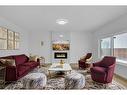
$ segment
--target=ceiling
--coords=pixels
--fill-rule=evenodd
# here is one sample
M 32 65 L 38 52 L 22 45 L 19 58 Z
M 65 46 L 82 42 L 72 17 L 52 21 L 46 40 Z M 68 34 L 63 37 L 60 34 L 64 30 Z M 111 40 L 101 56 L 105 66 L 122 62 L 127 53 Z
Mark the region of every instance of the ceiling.
M 0 6 L 0 16 L 17 25 L 23 29 L 24 29 L 28 31 L 45 31 L 43 30 L 54 31 L 56 30 L 61 31 L 92 31 L 99 28 L 104 25 L 116 19 L 125 14 L 126 14 L 127 10 L 127 6 Z M 61 26 L 61 25 L 56 24 L 56 19 L 68 19 L 69 21 L 70 22 L 65 25 Z

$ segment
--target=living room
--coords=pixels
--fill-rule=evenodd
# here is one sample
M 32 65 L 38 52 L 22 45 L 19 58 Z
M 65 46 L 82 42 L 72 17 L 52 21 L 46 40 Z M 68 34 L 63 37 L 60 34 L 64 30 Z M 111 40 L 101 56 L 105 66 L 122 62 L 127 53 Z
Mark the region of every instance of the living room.
M 9 76 L 10 72 L 7 66 L 2 66 L 6 69 L 5 76 L 5 81 L 7 78 L 7 82 L 2 89 L 22 89 L 53 90 L 67 90 L 71 89 L 76 90 L 78 89 L 83 90 L 95 89 L 122 90 L 127 88 L 127 77 L 126 52 L 126 39 L 127 27 L 126 29 L 127 21 L 127 6 L 0 6 L 0 61 L 6 61 L 2 59 L 14 59 L 15 63 L 16 70 L 20 68 L 19 64 L 25 63 L 27 61 L 21 62 L 24 60 L 31 61 L 26 64 L 30 66 L 29 69 L 26 73 L 16 71 L 18 77 L 12 78 L 13 75 Z M 101 71 L 94 71 L 94 63 L 101 61 L 106 60 L 106 65 L 111 62 L 114 66 L 110 73 L 110 77 L 108 81 L 106 81 L 108 74 L 101 69 Z M 89 62 L 81 62 L 90 52 Z M 27 66 L 23 64 L 23 70 L 25 70 Z M 59 65 L 52 68 L 53 64 L 59 64 Z M 30 84 L 31 80 L 35 80 L 33 84 Z M 103 76 L 105 73 L 106 79 L 103 80 Z M 41 78 L 40 83 L 36 82 Z M 84 66 L 79 64 L 88 64 Z M 35 60 L 38 62 L 33 62 L 33 59 Z M 101 67 L 104 68 L 104 65 Z

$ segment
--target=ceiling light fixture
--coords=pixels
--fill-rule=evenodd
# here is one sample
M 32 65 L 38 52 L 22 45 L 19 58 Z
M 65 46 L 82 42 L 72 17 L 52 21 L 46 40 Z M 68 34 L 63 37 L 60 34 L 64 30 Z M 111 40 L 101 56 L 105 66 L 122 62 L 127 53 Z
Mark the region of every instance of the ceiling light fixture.
M 59 35 L 60 38 L 64 37 L 62 36 L 64 35 Z
M 60 25 L 64 25 L 68 23 L 68 20 L 66 19 L 58 19 L 57 18 L 56 23 Z

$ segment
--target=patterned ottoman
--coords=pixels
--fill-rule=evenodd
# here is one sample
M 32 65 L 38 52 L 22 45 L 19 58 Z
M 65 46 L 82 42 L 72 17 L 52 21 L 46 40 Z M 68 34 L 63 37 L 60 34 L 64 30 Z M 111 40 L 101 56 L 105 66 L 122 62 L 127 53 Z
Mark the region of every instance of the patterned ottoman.
M 85 84 L 85 76 L 79 73 L 72 73 L 68 75 L 65 77 L 65 89 L 80 89 L 84 88 Z
M 26 89 L 41 89 L 45 87 L 47 80 L 47 78 L 45 74 L 41 73 L 31 73 L 27 75 L 23 78 L 22 84 L 23 82 L 23 88 Z

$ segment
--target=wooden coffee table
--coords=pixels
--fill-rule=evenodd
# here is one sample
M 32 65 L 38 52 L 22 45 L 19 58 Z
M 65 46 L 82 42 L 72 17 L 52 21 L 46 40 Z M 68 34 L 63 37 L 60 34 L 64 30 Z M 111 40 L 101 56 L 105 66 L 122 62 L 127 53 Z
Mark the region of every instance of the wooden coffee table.
M 67 75 L 68 72 L 71 73 L 72 69 L 70 65 L 71 64 L 64 63 L 66 64 L 53 63 L 49 68 L 48 70 L 50 78 L 51 78 L 51 71 L 56 72 L 60 72 L 61 71 L 66 73 Z

